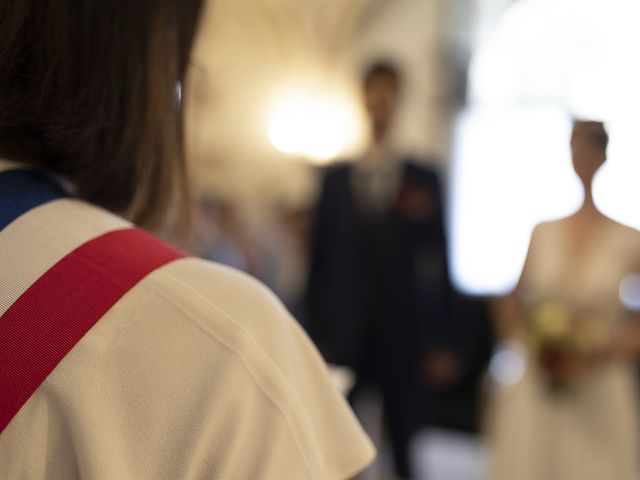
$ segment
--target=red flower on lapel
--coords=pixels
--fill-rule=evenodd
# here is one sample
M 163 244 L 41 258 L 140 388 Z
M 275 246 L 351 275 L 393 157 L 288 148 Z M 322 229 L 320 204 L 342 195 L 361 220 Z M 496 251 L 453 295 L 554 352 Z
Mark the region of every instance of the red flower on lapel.
M 401 186 L 396 204 L 396 209 L 400 215 L 411 220 L 419 220 L 432 215 L 435 213 L 437 202 L 432 192 L 422 186 L 412 183 L 406 183 Z

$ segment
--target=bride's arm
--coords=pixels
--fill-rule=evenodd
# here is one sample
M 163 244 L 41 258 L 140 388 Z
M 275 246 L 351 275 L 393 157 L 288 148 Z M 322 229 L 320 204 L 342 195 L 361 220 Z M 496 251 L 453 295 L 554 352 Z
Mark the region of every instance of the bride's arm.
M 609 359 L 614 360 L 633 360 L 640 357 L 640 313 L 634 313 L 625 326 L 614 334 L 605 352 L 605 356 Z
M 494 320 L 496 333 L 499 341 L 506 342 L 520 338 L 525 318 L 524 310 L 516 289 L 506 295 L 494 298 L 491 303 L 491 308 L 492 316 Z
M 614 332 L 605 354 L 608 359 L 628 361 L 637 359 L 640 355 L 640 311 L 627 310 L 628 314 L 621 328 Z M 638 257 L 631 263 L 636 267 L 631 269 L 632 272 L 640 272 L 640 259 Z M 635 249 L 636 252 L 640 251 L 640 235 L 638 235 L 638 243 Z
M 494 297 L 491 303 L 491 311 L 494 322 L 498 340 L 505 341 L 517 340 L 521 338 L 524 324 L 526 319 L 526 313 L 519 293 L 523 291 L 526 281 L 530 273 L 534 248 L 539 236 L 539 227 L 536 227 L 532 234 L 527 254 L 520 277 L 517 284 L 513 290 L 504 296 Z
M 609 341 L 604 350 L 602 356 L 605 361 L 631 361 L 640 358 L 640 311 L 627 310 L 627 316 L 621 327 L 614 331 Z M 640 272 L 640 260 L 634 261 L 635 267 L 631 271 L 636 272 Z M 640 239 L 638 247 L 640 249 Z

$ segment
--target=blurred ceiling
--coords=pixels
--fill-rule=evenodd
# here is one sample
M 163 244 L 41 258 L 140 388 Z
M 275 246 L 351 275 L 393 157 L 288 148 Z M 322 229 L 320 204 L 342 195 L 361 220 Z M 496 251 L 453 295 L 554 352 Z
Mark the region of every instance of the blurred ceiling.
M 201 190 L 216 192 L 218 196 L 260 201 L 269 200 L 303 203 L 313 192 L 314 178 L 307 161 L 279 153 L 269 142 L 268 129 L 277 95 L 287 89 L 301 87 L 324 96 L 340 98 L 355 112 L 359 112 L 357 74 L 364 64 L 374 58 L 393 58 L 401 66 L 407 79 L 405 104 L 399 113 L 396 140 L 401 149 L 439 155 L 446 151 L 446 140 L 441 121 L 443 79 L 441 40 L 446 29 L 447 1 L 443 0 L 260 0 L 216 0 L 208 3 L 193 56 L 188 95 L 188 129 L 189 151 Z M 351 155 L 365 140 L 359 123 L 341 155 Z

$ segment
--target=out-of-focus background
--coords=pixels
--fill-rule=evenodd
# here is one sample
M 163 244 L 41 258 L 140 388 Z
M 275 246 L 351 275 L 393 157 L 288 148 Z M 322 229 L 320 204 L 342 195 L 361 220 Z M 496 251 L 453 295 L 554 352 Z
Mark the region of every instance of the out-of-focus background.
M 521 273 L 533 227 L 539 222 L 568 215 L 580 206 L 583 192 L 572 170 L 569 140 L 573 118 L 604 120 L 610 136 L 608 161 L 594 182 L 594 198 L 599 209 L 614 220 L 640 228 L 640 145 L 638 135 L 640 104 L 640 62 L 636 51 L 640 41 L 640 3 L 634 0 L 392 0 L 213 0 L 207 6 L 193 59 L 187 97 L 189 158 L 196 183 L 199 212 L 190 248 L 199 255 L 240 268 L 268 284 L 304 325 L 309 310 L 305 304 L 323 172 L 343 159 L 356 161 L 366 153 L 370 141 L 360 79 L 368 64 L 379 59 L 394 63 L 402 75 L 402 93 L 388 144 L 436 172 L 440 178 L 452 302 L 446 322 L 459 370 L 445 388 L 433 388 L 424 398 L 425 419 L 410 445 L 415 478 L 471 480 L 485 478 L 490 456 L 483 435 L 484 404 L 491 375 L 512 375 L 519 365 L 512 357 L 493 356 L 494 336 L 488 298 L 510 291 Z M 382 455 L 364 478 L 393 478 L 390 442 L 386 436 L 380 396 L 373 390 L 354 404 Z

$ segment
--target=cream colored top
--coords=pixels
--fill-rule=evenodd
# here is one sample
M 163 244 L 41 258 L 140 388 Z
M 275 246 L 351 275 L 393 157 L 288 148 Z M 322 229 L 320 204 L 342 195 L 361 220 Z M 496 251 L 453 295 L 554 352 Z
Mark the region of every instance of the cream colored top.
M 167 479 L 335 480 L 349 478 L 368 465 L 375 451 L 343 399 L 333 388 L 325 365 L 303 331 L 269 290 L 245 274 L 194 257 L 171 262 L 150 274 L 110 309 L 53 371 L 0 435 L 0 479 L 120 480 Z M 77 200 L 64 199 L 45 204 L 23 215 L 0 232 L 0 315 L 50 267 L 79 245 L 108 231 L 130 225 L 116 216 Z

